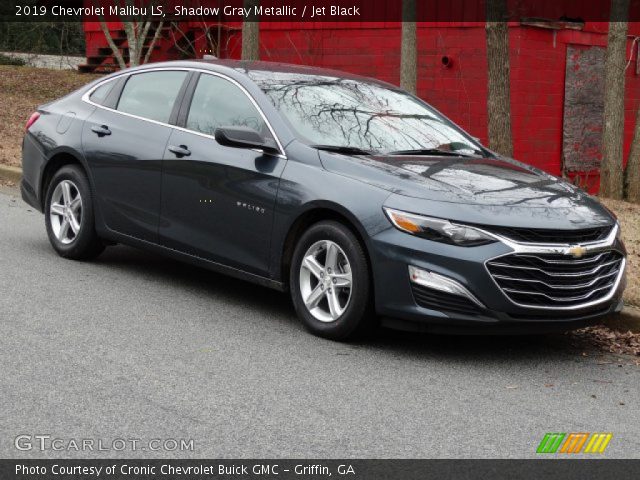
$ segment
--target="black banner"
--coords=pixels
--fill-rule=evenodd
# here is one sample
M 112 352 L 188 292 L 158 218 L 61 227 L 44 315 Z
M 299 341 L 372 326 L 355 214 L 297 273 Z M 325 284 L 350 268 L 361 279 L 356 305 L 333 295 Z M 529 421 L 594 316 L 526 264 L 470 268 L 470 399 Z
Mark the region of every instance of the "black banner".
M 166 479 L 202 480 L 207 479 L 265 480 L 316 479 L 347 479 L 366 480 L 389 479 L 407 480 L 452 479 L 458 480 L 485 479 L 507 479 L 516 480 L 543 479 L 582 480 L 586 479 L 605 480 L 635 480 L 640 477 L 640 460 L 543 459 L 539 460 L 302 460 L 281 459 L 257 460 L 207 460 L 121 460 L 52 460 L 0 460 L 0 479 L 62 479 L 66 480 L 111 479 L 145 480 Z
M 58 21 L 118 21 L 126 18 L 143 17 L 159 21 L 226 21 L 321 22 L 399 22 L 405 20 L 414 20 L 418 22 L 453 22 L 522 21 L 552 22 L 574 28 L 587 21 L 625 20 L 621 14 L 619 18 L 611 18 L 610 12 L 611 0 L 558 0 L 554 1 L 522 0 L 506 0 L 507 6 L 506 16 L 487 12 L 486 0 L 415 0 L 415 17 L 403 18 L 401 0 L 253 0 L 249 2 L 242 0 L 138 0 L 131 2 L 112 0 L 19 0 L 0 2 L 0 21 L 11 22 Z M 640 0 L 630 0 L 627 21 L 640 21 Z

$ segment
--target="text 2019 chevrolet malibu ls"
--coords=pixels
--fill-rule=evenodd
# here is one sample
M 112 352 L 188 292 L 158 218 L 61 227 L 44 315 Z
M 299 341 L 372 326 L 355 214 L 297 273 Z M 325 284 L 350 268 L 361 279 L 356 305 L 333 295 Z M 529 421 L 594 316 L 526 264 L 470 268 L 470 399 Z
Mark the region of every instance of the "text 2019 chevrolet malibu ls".
M 46 230 L 55 251 L 73 260 L 95 257 L 109 244 L 121 243 L 155 251 L 272 288 L 289 291 L 300 320 L 314 334 L 335 339 L 348 339 L 376 322 L 402 329 L 496 332 L 564 330 L 584 325 L 620 308 L 625 279 L 625 251 L 615 217 L 596 200 L 566 182 L 527 165 L 492 153 L 429 105 L 392 85 L 335 71 L 280 64 L 225 61 L 188 61 L 147 65 L 110 75 L 41 108 L 29 120 L 23 146 L 22 198 L 45 214 Z

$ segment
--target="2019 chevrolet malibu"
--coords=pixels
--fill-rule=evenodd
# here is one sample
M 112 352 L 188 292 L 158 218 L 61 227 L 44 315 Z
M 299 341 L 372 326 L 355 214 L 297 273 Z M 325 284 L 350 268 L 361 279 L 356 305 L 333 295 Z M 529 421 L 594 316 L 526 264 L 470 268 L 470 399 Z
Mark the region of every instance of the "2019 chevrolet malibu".
M 289 290 L 300 320 L 315 335 L 344 340 L 370 327 L 378 319 L 392 327 L 415 330 L 510 332 L 576 328 L 619 309 L 625 281 L 625 252 L 616 218 L 593 198 L 567 182 L 519 162 L 494 154 L 424 101 L 389 84 L 331 70 L 261 62 L 187 61 L 147 65 L 106 76 L 63 98 L 40 107 L 29 120 L 23 144 L 22 198 L 45 214 L 46 231 L 54 249 L 63 257 L 82 260 L 97 256 L 108 244 L 123 243 L 153 251 L 279 290 Z

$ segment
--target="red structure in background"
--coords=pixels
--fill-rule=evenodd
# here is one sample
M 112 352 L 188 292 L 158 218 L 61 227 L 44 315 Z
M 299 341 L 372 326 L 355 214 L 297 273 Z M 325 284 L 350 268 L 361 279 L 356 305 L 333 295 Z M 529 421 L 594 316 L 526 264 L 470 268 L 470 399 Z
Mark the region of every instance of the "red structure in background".
M 597 190 L 599 180 L 598 169 L 602 123 L 602 85 L 608 22 L 542 22 L 523 19 L 509 24 L 511 75 L 511 107 L 515 158 L 557 175 L 567 175 L 592 191 Z M 440 110 L 472 134 L 487 143 L 487 66 L 484 22 L 432 22 L 418 24 L 418 95 Z M 397 22 L 281 23 L 263 21 L 260 25 L 260 53 L 263 60 L 328 67 L 377 78 L 398 85 L 399 79 L 401 24 Z M 241 24 L 237 22 L 208 22 L 209 42 L 203 34 L 205 23 L 197 21 L 180 22 L 178 30 L 165 27 L 151 57 L 152 61 L 202 56 L 208 53 L 224 58 L 239 58 L 241 50 Z M 626 72 L 626 116 L 624 145 L 625 159 L 628 154 L 636 112 L 640 102 L 640 68 L 638 44 L 632 37 L 640 35 L 640 22 L 629 24 L 628 55 L 630 62 Z M 87 71 L 110 71 L 117 67 L 98 23 L 86 22 L 85 26 L 88 64 L 83 68 Z M 110 23 L 109 27 L 119 46 L 127 45 L 121 24 Z

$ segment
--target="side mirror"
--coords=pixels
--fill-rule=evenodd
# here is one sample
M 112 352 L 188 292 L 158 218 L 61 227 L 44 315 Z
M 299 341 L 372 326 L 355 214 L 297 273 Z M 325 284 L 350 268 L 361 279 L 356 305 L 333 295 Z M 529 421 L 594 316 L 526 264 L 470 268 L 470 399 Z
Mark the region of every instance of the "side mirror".
M 222 145 L 236 148 L 255 149 L 259 149 L 266 153 L 276 154 L 280 152 L 274 140 L 263 138 L 256 130 L 246 127 L 231 126 L 216 128 L 214 135 L 217 142 Z

